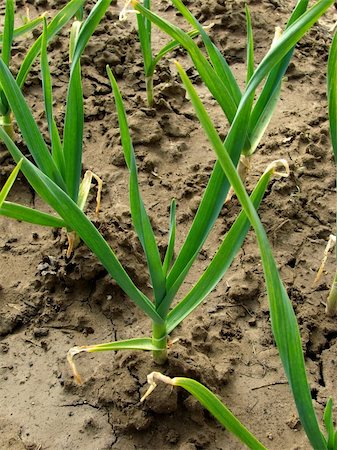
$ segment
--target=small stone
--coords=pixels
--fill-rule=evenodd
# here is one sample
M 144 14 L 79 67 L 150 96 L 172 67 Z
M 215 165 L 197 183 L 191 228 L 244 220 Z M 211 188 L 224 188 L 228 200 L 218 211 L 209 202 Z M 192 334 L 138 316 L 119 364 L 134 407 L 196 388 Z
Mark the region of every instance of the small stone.
M 7 353 L 9 350 L 9 344 L 5 342 L 4 342 L 0 344 L 0 353 Z
M 299 418 L 297 416 L 293 415 L 286 423 L 290 429 L 295 430 L 293 431 L 298 431 L 298 430 L 300 427 L 301 426 Z
M 45 328 L 35 328 L 33 332 L 35 338 L 39 338 L 47 336 L 49 334 L 49 330 Z
M 256 319 L 257 318 L 253 317 L 248 321 L 249 326 L 254 327 L 256 326 Z

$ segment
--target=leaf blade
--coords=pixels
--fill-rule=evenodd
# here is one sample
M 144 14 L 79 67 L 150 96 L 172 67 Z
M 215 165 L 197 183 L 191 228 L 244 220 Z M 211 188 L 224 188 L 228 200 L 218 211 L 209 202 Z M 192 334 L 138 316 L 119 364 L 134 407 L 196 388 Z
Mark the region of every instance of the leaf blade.
M 58 228 L 62 228 L 66 226 L 65 222 L 62 219 L 47 213 L 40 211 L 18 204 L 5 201 L 0 208 L 0 215 L 17 220 L 26 222 L 38 225 Z
M 45 110 L 48 126 L 52 147 L 52 155 L 56 165 L 58 168 L 62 176 L 64 177 L 64 166 L 65 168 L 61 141 L 53 114 L 53 105 L 52 84 L 47 52 L 47 23 L 44 17 L 43 26 L 43 31 L 41 43 L 41 57 L 40 59 L 42 84 L 45 108 Z
M 77 204 L 81 178 L 83 143 L 84 121 L 83 90 L 81 76 L 81 71 L 80 58 L 74 59 L 74 54 L 69 54 L 72 59 L 72 63 L 67 95 L 63 137 L 63 147 L 62 152 L 65 163 L 64 172 L 64 176 L 68 192 L 71 197 Z M 72 29 L 76 28 L 75 33 L 79 31 L 78 26 L 78 22 L 74 22 Z M 73 35 L 72 40 L 77 39 Z M 71 47 L 70 52 L 74 51 Z
M 249 431 L 219 399 L 218 397 L 202 384 L 190 378 L 177 377 L 172 380 L 174 385 L 182 387 L 195 397 L 222 425 L 224 427 L 251 449 L 256 450 L 266 450 L 266 447 L 253 435 Z
M 5 183 L 0 192 L 0 208 L 1 208 L 12 187 L 21 168 L 23 160 L 20 160 L 9 176 Z
M 1 57 L 4 62 L 8 67 L 10 61 L 11 55 L 11 51 L 14 34 L 14 0 L 6 0 L 5 7 L 5 12 L 4 27 L 3 38 L 2 53 Z
M 43 172 L 47 174 L 52 179 L 60 186 L 65 189 L 65 185 L 62 177 L 51 156 L 29 108 L 17 83 L 7 67 L 0 58 L 0 83 L 4 93 L 15 116 L 23 137 L 34 159 Z
M 165 277 L 163 271 L 159 250 L 156 242 L 153 230 L 140 193 L 138 179 L 135 156 L 128 125 L 124 105 L 117 83 L 109 67 L 107 68 L 108 75 L 113 89 L 119 124 L 122 144 L 125 159 L 130 175 L 130 203 L 132 219 L 136 232 L 144 250 L 149 268 L 151 280 L 157 305 L 161 302 L 165 294 L 166 289 L 165 284 Z
M 163 266 L 163 270 L 165 278 L 167 274 L 174 254 L 174 250 L 176 231 L 176 204 L 174 199 L 171 203 L 170 212 L 170 222 L 169 231 L 168 244 L 164 259 Z
M 223 145 L 201 101 L 195 91 L 192 84 L 183 69 L 177 64 L 178 70 L 186 88 L 197 115 L 220 162 L 222 168 L 230 181 L 233 188 L 255 231 L 259 246 L 264 272 L 270 308 L 270 313 L 273 332 L 286 375 L 288 379 L 297 408 L 301 422 L 314 449 L 320 450 L 326 448 L 326 444 L 319 427 L 316 416 L 307 379 L 300 335 L 296 317 L 290 300 L 278 272 L 265 231 L 255 209 L 227 152 L 223 150 Z
M 244 211 L 242 211 L 226 234 L 222 242 L 212 260 L 200 278 L 190 291 L 170 312 L 167 319 L 167 329 L 169 334 L 196 308 L 215 287 L 222 278 L 227 270 L 230 266 L 234 258 L 241 247 L 250 228 L 250 223 Z M 251 196 L 251 201 L 256 209 L 259 207 L 271 177 L 271 172 L 266 172 L 260 179 Z

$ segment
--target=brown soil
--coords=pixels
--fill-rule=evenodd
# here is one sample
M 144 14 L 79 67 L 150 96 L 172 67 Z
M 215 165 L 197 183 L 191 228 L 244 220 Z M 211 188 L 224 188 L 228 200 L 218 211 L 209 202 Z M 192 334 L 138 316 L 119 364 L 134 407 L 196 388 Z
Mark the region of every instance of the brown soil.
M 150 334 L 150 323 L 120 290 L 85 246 L 81 244 L 72 260 L 65 259 L 66 241 L 64 232 L 37 227 L 1 218 L 0 389 L 0 448 L 40 450 L 144 449 L 242 449 L 242 445 L 227 432 L 186 393 L 162 387 L 143 405 L 139 401 L 146 388 L 146 375 L 156 368 L 150 354 L 133 352 L 107 353 L 78 357 L 78 365 L 86 382 L 81 386 L 75 385 L 64 357 L 71 346 L 104 342 Z M 124 2 L 120 0 L 110 10 L 90 42 L 83 58 L 85 109 L 86 115 L 84 169 L 91 169 L 104 180 L 102 210 L 97 224 L 138 286 L 147 292 L 149 282 L 140 245 L 132 228 L 128 203 L 128 176 L 123 159 L 113 99 L 105 70 L 106 63 L 112 65 L 119 79 L 132 131 L 140 174 L 141 189 L 162 249 L 166 246 L 168 230 L 168 207 L 171 199 L 176 197 L 178 205 L 178 249 L 186 236 L 215 160 L 169 57 L 160 64 L 155 77 L 156 106 L 150 110 L 146 105 L 140 52 L 134 21 L 118 23 L 118 13 Z M 337 329 L 334 320 L 325 317 L 324 304 L 335 265 L 333 255 L 329 257 L 325 274 L 316 288 L 311 287 L 328 238 L 335 228 L 335 172 L 328 134 L 325 70 L 334 14 L 333 10 L 300 41 L 284 83 L 279 106 L 254 159 L 248 185 L 250 190 L 269 162 L 278 158 L 287 158 L 291 167 L 290 179 L 272 182 L 259 211 L 272 243 L 274 253 L 299 321 L 313 397 L 320 421 L 327 396 L 336 396 Z M 170 376 L 190 376 L 205 384 L 216 393 L 250 430 L 271 450 L 311 448 L 300 425 L 271 332 L 268 305 L 256 241 L 252 231 L 224 279 L 202 305 L 171 336 L 180 339 L 173 347 L 163 371 Z M 243 1 L 187 1 L 192 11 L 205 23 L 214 23 L 210 35 L 223 50 L 242 85 L 245 77 L 245 22 Z M 287 0 L 261 0 L 251 2 L 257 60 L 261 59 L 271 42 L 276 24 L 283 26 L 294 2 Z M 223 211 L 180 293 L 184 294 L 201 274 L 240 209 L 234 197 Z M 50 46 L 52 72 L 55 91 L 57 120 L 62 123 L 68 73 L 67 34 L 65 30 Z M 190 60 L 181 50 L 173 55 L 179 57 L 196 83 L 206 105 L 221 132 L 226 133 L 226 120 L 209 94 L 199 82 Z M 36 64 L 28 78 L 25 93 L 45 132 L 39 68 Z M 21 177 L 10 198 L 28 205 L 45 208 Z M 29 0 L 31 16 L 46 10 L 53 14 L 65 1 Z M 160 0 L 158 11 L 176 23 L 183 24 L 167 0 Z M 15 45 L 13 71 L 17 70 L 30 39 L 25 38 Z M 5 148 L 0 148 L 2 183 L 13 166 Z M 157 49 L 166 40 L 165 36 L 155 33 Z M 94 193 L 89 214 L 94 218 Z M 17 0 L 18 10 L 22 12 L 25 3 Z

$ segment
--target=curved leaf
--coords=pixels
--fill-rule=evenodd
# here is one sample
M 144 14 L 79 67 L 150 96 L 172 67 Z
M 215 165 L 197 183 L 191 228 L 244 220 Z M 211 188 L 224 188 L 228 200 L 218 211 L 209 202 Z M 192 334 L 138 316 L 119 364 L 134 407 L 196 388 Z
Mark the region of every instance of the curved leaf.
M 125 159 L 130 175 L 130 203 L 132 219 L 136 231 L 145 253 L 150 273 L 153 288 L 157 305 L 161 302 L 165 294 L 165 279 L 161 262 L 159 251 L 149 217 L 146 212 L 142 198 L 139 190 L 136 164 L 134 151 L 129 130 L 125 111 L 121 95 L 116 81 L 109 67 L 107 67 L 108 75 L 113 89 L 118 116 L 122 145 Z
M 265 277 L 270 308 L 270 313 L 273 332 L 287 378 L 289 382 L 297 408 L 301 422 L 314 449 L 319 450 L 326 449 L 326 444 L 319 427 L 312 402 L 311 393 L 307 379 L 300 335 L 296 317 L 289 298 L 279 275 L 275 261 L 273 257 L 268 239 L 259 217 L 227 152 L 223 150 L 223 145 L 210 119 L 191 82 L 181 66 L 177 65 L 179 72 L 199 119 L 218 158 L 222 168 L 226 174 L 256 234 L 259 246 Z
M 46 226 L 50 227 L 61 228 L 66 226 L 65 222 L 62 219 L 47 213 L 42 212 L 22 205 L 5 201 L 0 208 L 0 215 L 8 217 L 13 219 L 30 223 L 42 226 Z

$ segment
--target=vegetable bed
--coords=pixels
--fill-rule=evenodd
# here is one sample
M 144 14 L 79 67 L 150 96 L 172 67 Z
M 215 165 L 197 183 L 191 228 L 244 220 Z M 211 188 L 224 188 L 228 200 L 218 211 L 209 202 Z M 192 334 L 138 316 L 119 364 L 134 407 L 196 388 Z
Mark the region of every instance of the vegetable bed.
M 251 229 L 222 279 L 211 292 L 189 294 L 211 262 L 227 232 L 236 228 L 242 198 L 249 210 L 249 202 L 234 176 L 238 192 L 227 199 L 199 254 L 196 232 L 187 248 L 194 263 L 170 304 L 167 293 L 183 270 L 179 263 L 167 278 L 190 229 L 217 159 L 227 167 L 219 146 L 231 131 L 224 113 L 203 82 L 187 52 L 179 45 L 159 60 L 152 81 L 145 81 L 142 53 L 137 31 L 142 19 L 131 10 L 137 3 L 127 5 L 126 20 L 119 20 L 124 3 L 113 1 L 81 54 L 73 27 L 73 46 L 69 55 L 69 23 L 48 43 L 47 24 L 68 2 L 16 1 L 15 27 L 21 26 L 29 8 L 30 20 L 47 13 L 36 29 L 14 39 L 10 68 L 16 76 L 27 52 L 43 29 L 41 66 L 39 56 L 28 73 L 22 92 L 32 113 L 29 120 L 9 102 L 16 118 L 13 138 L 18 150 L 16 159 L 26 156 L 5 204 L 11 202 L 41 211 L 40 220 L 56 216 L 51 206 L 61 215 L 49 228 L 0 216 L 0 402 L 0 449 L 176 449 L 183 450 L 247 448 L 235 436 L 221 426 L 187 391 L 161 383 L 142 403 L 140 399 L 148 390 L 147 375 L 156 370 L 170 377 L 194 378 L 213 392 L 267 449 L 311 449 L 299 417 L 273 335 L 264 273 L 255 232 Z M 258 213 L 268 238 L 279 272 L 297 319 L 313 405 L 320 425 L 329 397 L 336 404 L 337 319 L 326 315 L 325 308 L 336 265 L 332 249 L 328 252 L 322 276 L 314 282 L 330 235 L 334 234 L 336 206 L 335 167 L 329 132 L 326 73 L 336 14 L 333 5 L 300 40 L 283 79 L 279 100 L 269 125 L 251 158 L 245 185 L 250 196 L 259 181 L 265 180 L 264 193 Z M 276 25 L 284 29 L 296 2 L 263 0 L 248 2 L 250 16 L 243 1 L 197 0 L 184 2 L 225 56 L 242 92 L 272 44 Z M 61 130 L 68 119 L 69 127 L 65 134 L 73 177 L 64 176 L 71 197 L 93 223 L 92 230 L 72 227 L 70 208 L 59 187 L 39 190 L 29 169 L 27 142 L 43 146 L 30 133 L 35 122 L 48 146 L 55 127 Z M 168 0 L 152 1 L 152 12 L 187 31 L 192 27 Z M 68 79 L 75 80 L 78 60 L 82 69 L 84 120 L 83 141 L 76 127 L 81 105 Z M 0 143 L 0 181 L 3 186 L 16 165 L 8 152 L 9 140 L 0 133 L 7 145 Z M 103 238 L 110 246 L 139 291 L 132 288 L 123 274 L 118 279 L 114 264 L 105 263 Z M 153 54 L 157 54 L 170 38 L 152 25 Z M 96 345 L 126 340 L 119 348 L 146 348 L 148 352 L 128 350 L 106 352 Z M 166 300 L 171 309 L 185 298 L 195 300 L 195 307 L 184 310 L 187 300 L 161 323 Z M 269 166 L 276 160 L 288 161 L 289 176 L 278 177 Z M 263 235 L 260 239 L 267 276 L 274 268 Z M 78 238 L 79 234 L 91 247 L 97 229 L 103 251 L 96 255 Z M 277 335 L 280 300 L 275 293 L 273 324 Z M 54 99 L 45 105 L 49 65 Z M 0 81 L 9 97 L 10 76 L 1 68 Z M 83 142 L 83 167 L 70 153 Z M 196 49 L 203 48 L 200 28 L 191 35 Z M 255 51 L 247 50 L 247 24 L 250 31 L 250 17 Z M 53 148 L 57 168 L 63 165 L 54 133 Z M 224 248 L 229 254 L 238 237 L 229 235 Z M 85 1 L 84 20 L 97 1 Z M 281 328 L 296 337 L 289 322 L 283 320 Z M 67 110 L 66 97 L 74 95 L 74 109 Z M 203 129 L 212 119 L 215 127 L 207 135 Z M 287 164 L 280 162 L 276 168 L 287 176 Z M 0 6 L 0 24 L 4 24 L 5 6 Z M 75 378 L 65 356 L 74 346 L 69 358 L 75 372 Z M 260 226 L 251 209 L 251 221 L 257 230 Z M 156 251 L 149 231 L 151 226 L 158 246 Z M 96 195 L 102 179 L 101 202 Z M 221 258 L 213 270 L 221 271 Z M 39 168 L 54 167 L 42 161 Z M 75 62 L 71 73 L 69 57 Z M 86 180 L 79 191 L 80 178 Z

